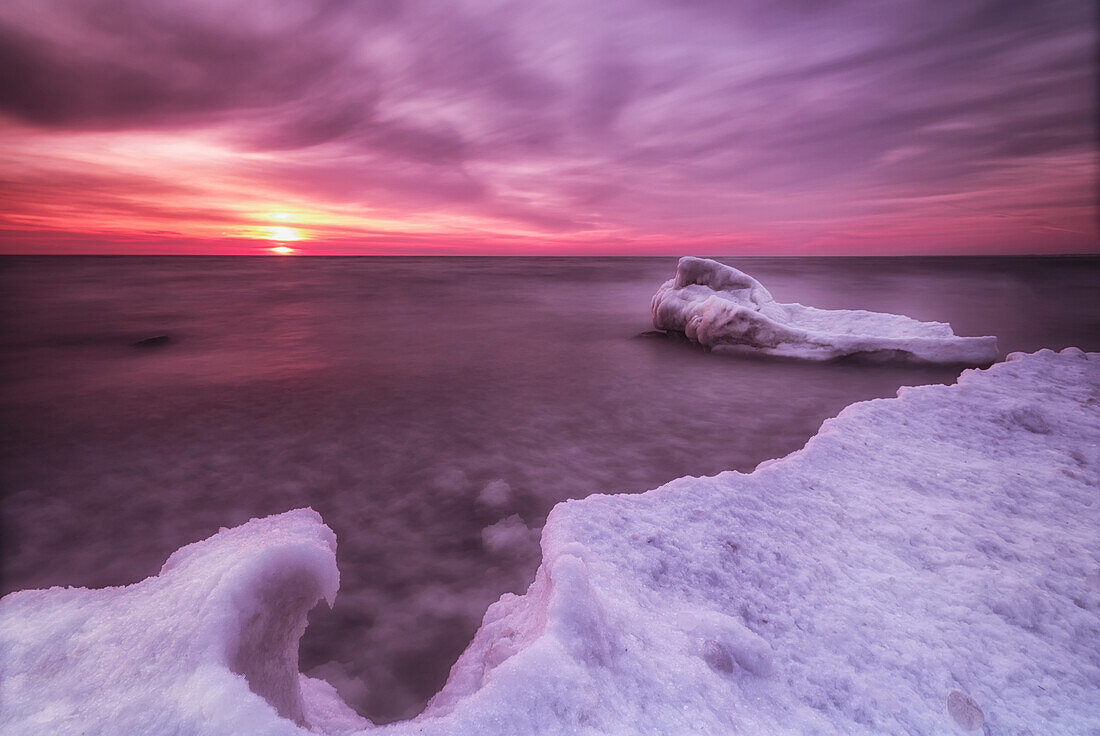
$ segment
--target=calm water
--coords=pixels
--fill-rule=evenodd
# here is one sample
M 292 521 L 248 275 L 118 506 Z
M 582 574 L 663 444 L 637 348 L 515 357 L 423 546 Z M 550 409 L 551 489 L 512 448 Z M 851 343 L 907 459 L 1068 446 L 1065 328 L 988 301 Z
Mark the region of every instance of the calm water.
M 674 273 L 675 259 L 151 258 L 0 258 L 2 388 L 3 591 L 63 584 L 105 587 L 151 576 L 176 548 L 251 518 L 310 504 L 338 533 L 342 588 L 333 612 L 316 610 L 302 645 L 302 669 L 328 678 L 366 716 L 383 721 L 414 715 L 440 686 L 489 604 L 505 591 L 524 591 L 538 563 L 537 531 L 555 502 L 596 492 L 640 492 L 679 476 L 743 470 L 801 447 L 823 421 L 854 401 L 893 395 L 899 386 L 954 381 L 958 369 L 842 363 L 815 364 L 709 355 L 682 343 L 634 337 L 649 329 L 649 299 L 659 284 Z M 963 335 L 997 334 L 1002 352 L 1072 345 L 1100 351 L 1100 259 L 774 259 L 723 259 L 758 277 L 779 299 L 830 308 L 866 308 L 949 322 Z M 169 344 L 141 349 L 130 343 L 163 333 Z M 488 485 L 496 504 L 477 500 Z

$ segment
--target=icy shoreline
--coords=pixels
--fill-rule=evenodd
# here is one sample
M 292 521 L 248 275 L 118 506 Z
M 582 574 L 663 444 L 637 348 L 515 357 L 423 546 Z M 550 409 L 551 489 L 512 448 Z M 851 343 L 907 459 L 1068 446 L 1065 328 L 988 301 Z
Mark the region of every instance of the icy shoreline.
M 804 449 L 746 475 L 730 471 L 711 478 L 683 478 L 639 496 L 594 496 L 556 506 L 542 534 L 543 564 L 526 596 L 505 596 L 487 611 L 481 628 L 422 717 L 375 729 L 348 710 L 325 683 L 296 675 L 297 644 L 310 605 L 336 592 L 335 539 L 317 515 L 306 509 L 252 522 L 177 551 L 157 576 L 125 588 L 23 591 L 0 600 L 0 732 L 15 734 L 265 734 L 321 732 L 346 734 L 361 729 L 397 734 L 715 733 L 792 734 L 962 733 L 966 727 L 1000 733 L 1087 733 L 1100 726 L 1094 703 L 1100 694 L 1100 509 L 1097 505 L 1100 355 L 1071 350 L 1013 356 L 985 371 L 965 371 L 956 385 L 901 389 L 898 398 L 854 404 L 826 423 Z
M 709 348 L 728 351 L 746 350 L 771 355 L 822 361 L 855 354 L 880 359 L 978 366 L 989 365 L 999 358 L 995 337 L 958 337 L 947 323 L 917 321 L 906 316 L 858 310 L 824 310 L 793 303 L 778 303 L 759 281 L 729 266 L 708 259 L 684 257 L 679 260 L 676 275 L 661 286 L 650 302 L 654 326 L 661 330 L 683 333 L 692 341 Z

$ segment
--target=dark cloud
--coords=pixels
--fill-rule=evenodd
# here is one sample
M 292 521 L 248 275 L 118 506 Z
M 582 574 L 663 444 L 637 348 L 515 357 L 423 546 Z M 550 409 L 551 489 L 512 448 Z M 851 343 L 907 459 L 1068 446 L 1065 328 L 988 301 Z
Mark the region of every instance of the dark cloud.
M 0 26 L 0 62 L 19 73 L 10 75 L 0 90 L 0 109 L 30 122 L 52 126 L 107 128 L 131 128 L 152 125 L 191 125 L 234 110 L 268 107 L 294 100 L 330 78 L 341 63 L 346 49 L 316 24 L 325 14 L 320 7 L 300 26 L 271 29 L 248 28 L 241 19 L 224 25 L 201 13 L 166 12 L 167 5 L 121 0 L 117 2 L 90 1 L 71 3 L 45 3 L 33 26 Z M 75 31 L 58 37 L 51 24 Z

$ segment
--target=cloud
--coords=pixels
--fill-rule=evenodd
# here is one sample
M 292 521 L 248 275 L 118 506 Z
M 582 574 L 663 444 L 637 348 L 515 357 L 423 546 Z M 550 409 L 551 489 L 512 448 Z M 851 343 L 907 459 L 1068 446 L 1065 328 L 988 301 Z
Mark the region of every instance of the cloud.
M 228 18 L 201 3 L 178 3 L 93 0 L 69 3 L 44 1 L 39 8 L 20 13 L 25 4 L 16 4 L 0 33 L 0 53 L 7 67 L 20 70 L 3 89 L 0 107 L 15 116 L 40 125 L 105 129 L 165 125 L 185 126 L 210 121 L 214 115 L 272 105 L 300 98 L 304 92 L 330 76 L 341 63 L 343 49 L 333 45 L 334 38 L 319 27 L 322 8 L 300 18 L 301 24 L 280 24 L 272 29 L 253 24 L 258 18 Z
M 392 217 L 427 211 L 500 220 L 502 232 L 517 221 L 553 233 L 677 234 L 685 238 L 751 231 L 780 240 L 834 231 L 837 218 L 856 231 L 869 209 L 880 213 L 901 201 L 932 195 L 969 197 L 978 211 L 1008 170 L 1025 179 L 1053 171 L 1055 160 L 1095 169 L 1095 10 L 1078 1 L 949 3 L 906 0 L 885 6 L 872 0 L 745 2 L 635 0 L 609 5 L 569 0 L 464 0 L 443 4 L 417 0 L 295 0 L 275 5 L 233 0 L 13 0 L 0 8 L 0 65 L 10 71 L 0 89 L 0 111 L 24 137 L 71 136 L 87 132 L 160 133 L 216 139 L 240 155 L 221 164 L 218 176 L 245 188 L 248 181 L 332 204 L 390 208 Z M 1067 192 L 1064 204 L 1032 206 L 1054 222 L 1081 217 L 1081 192 Z

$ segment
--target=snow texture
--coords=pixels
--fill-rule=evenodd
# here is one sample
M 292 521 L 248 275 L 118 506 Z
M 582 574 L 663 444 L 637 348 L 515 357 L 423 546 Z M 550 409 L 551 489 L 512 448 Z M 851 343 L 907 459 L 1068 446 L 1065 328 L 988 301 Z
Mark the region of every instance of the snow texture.
M 9 594 L 0 603 L 0 731 L 4 734 L 298 734 L 308 711 L 327 713 L 331 706 L 305 706 L 298 670 L 298 642 L 306 626 L 306 614 L 322 596 L 331 603 L 339 587 L 335 536 L 314 511 L 303 509 L 245 524 L 179 550 L 166 561 L 159 574 L 131 586 L 94 590 L 60 587 Z
M 660 330 L 682 332 L 691 340 L 709 348 L 726 351 L 751 351 L 820 361 L 854 354 L 881 359 L 948 364 L 987 365 L 999 359 L 995 337 L 957 337 L 946 323 L 917 321 L 906 316 L 857 310 L 824 310 L 793 303 L 778 303 L 756 279 L 729 266 L 707 259 L 686 257 L 680 258 L 675 278 L 664 283 L 654 295 L 651 305 L 654 325 Z
M 506 595 L 489 608 L 472 643 L 454 666 L 447 684 L 418 719 L 376 728 L 343 706 L 334 688 L 321 680 L 290 677 L 305 609 L 337 588 L 332 534 L 309 509 L 254 521 L 180 550 L 158 576 L 129 587 L 103 590 L 59 589 L 14 593 L 0 601 L 0 664 L 3 684 L 0 729 L 6 734 L 270 734 L 313 733 L 493 734 L 1092 734 L 1100 729 L 1100 617 L 1100 451 L 1100 355 L 1068 350 L 1011 356 L 987 370 L 965 371 L 956 385 L 901 389 L 898 398 L 855 404 L 827 423 L 804 449 L 745 474 L 730 471 L 711 478 L 681 478 L 647 494 L 590 497 L 557 505 L 542 531 L 543 563 L 525 596 Z

